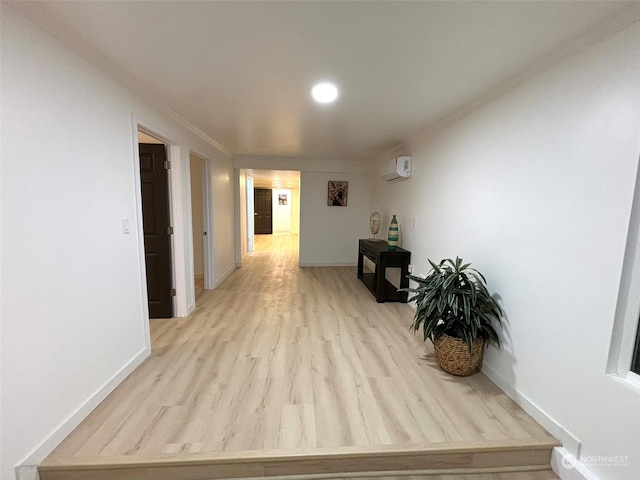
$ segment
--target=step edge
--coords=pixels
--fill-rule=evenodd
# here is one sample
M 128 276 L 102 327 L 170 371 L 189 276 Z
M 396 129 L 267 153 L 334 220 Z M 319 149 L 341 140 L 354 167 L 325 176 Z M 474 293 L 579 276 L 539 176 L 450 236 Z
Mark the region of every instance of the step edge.
M 206 452 L 187 454 L 150 455 L 146 457 L 134 456 L 86 457 L 73 457 L 47 458 L 38 466 L 41 472 L 79 469 L 88 467 L 97 469 L 104 468 L 127 468 L 168 467 L 208 465 L 224 465 L 262 463 L 275 463 L 332 460 L 363 459 L 374 456 L 383 456 L 390 458 L 406 455 L 419 455 L 431 456 L 448 454 L 481 453 L 550 450 L 561 445 L 556 441 L 543 441 L 529 440 L 525 442 L 504 441 L 484 442 L 451 442 L 432 444 L 411 444 L 404 446 L 346 447 L 336 448 L 281 450 L 259 450 L 232 452 Z

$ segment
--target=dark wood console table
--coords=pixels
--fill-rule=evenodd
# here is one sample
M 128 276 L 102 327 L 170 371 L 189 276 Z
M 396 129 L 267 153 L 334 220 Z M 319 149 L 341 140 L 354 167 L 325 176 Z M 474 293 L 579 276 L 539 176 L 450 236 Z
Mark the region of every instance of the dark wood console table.
M 360 238 L 359 243 L 357 276 L 375 296 L 378 303 L 389 302 L 400 302 L 407 303 L 408 292 L 397 292 L 397 288 L 387 280 L 385 275 L 387 267 L 401 267 L 400 288 L 405 288 L 409 286 L 409 281 L 407 277 L 410 262 L 411 252 L 401 248 L 397 248 L 394 250 L 389 250 L 387 242 L 383 241 L 376 242 Z M 365 256 L 375 264 L 375 269 L 374 273 L 364 273 L 364 258 Z

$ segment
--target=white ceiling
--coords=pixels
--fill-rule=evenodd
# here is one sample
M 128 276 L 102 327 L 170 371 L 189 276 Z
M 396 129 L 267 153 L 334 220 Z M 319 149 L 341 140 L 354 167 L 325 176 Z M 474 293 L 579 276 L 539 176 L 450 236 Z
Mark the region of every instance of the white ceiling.
M 254 179 L 254 187 L 272 188 L 295 189 L 299 188 L 300 182 L 300 171 L 268 170 L 264 170 L 246 169 L 247 173 L 251 175 Z
M 79 2 L 58 1 L 54 2 L 12 2 L 13 6 L 120 79 L 153 95 L 233 154 L 363 160 L 372 160 L 440 120 L 525 79 L 531 73 L 638 18 L 638 2 L 514 2 L 349 1 L 335 2 L 171 1 Z M 341 95 L 334 105 L 315 105 L 308 94 L 313 82 L 330 79 L 338 85 Z

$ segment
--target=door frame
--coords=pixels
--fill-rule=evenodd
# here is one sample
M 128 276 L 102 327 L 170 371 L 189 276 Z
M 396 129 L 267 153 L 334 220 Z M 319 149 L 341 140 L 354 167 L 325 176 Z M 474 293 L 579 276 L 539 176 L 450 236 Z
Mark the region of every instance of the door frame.
M 235 247 L 236 254 L 235 255 L 236 267 L 240 268 L 242 265 L 243 256 L 242 252 L 243 246 L 247 247 L 247 254 L 252 253 L 254 240 L 253 235 L 253 224 L 249 221 L 249 217 L 253 217 L 253 193 L 249 194 L 249 185 L 251 185 L 251 192 L 253 192 L 253 176 L 247 172 L 245 168 L 234 167 L 234 179 L 233 183 L 234 187 L 234 203 Z M 244 211 L 242 211 L 242 195 L 245 199 Z M 241 188 L 241 179 L 244 178 L 244 188 Z M 242 216 L 243 212 L 246 216 L 243 223 Z
M 136 222 L 139 234 L 138 238 L 141 261 L 140 265 L 143 290 L 144 310 L 147 323 L 150 317 L 148 307 L 148 297 L 146 289 L 147 281 L 144 240 L 144 231 L 142 213 L 142 197 L 141 182 L 139 149 L 138 132 L 142 132 L 164 142 L 166 153 L 167 161 L 171 162 L 174 158 L 174 153 L 168 140 L 150 129 L 138 124 L 135 129 L 134 140 L 135 152 L 134 156 L 135 164 L 136 198 Z M 175 228 L 175 216 L 173 182 L 173 177 L 171 169 L 167 170 L 168 178 L 168 183 L 167 187 L 169 198 L 169 224 L 174 227 L 174 235 L 170 235 L 171 271 L 172 269 L 171 278 L 172 288 L 176 288 L 176 295 L 172 300 L 172 307 L 174 316 L 177 316 L 177 302 L 176 261 Z
M 254 180 L 253 176 L 247 173 L 246 184 L 247 206 L 247 253 L 254 253 L 255 218 L 254 217 L 255 212 L 254 197 Z
M 171 163 L 171 167 L 169 171 L 169 214 L 174 233 L 171 239 L 172 267 L 173 285 L 176 291 L 174 299 L 174 317 L 186 317 L 190 313 L 187 299 L 189 290 L 192 299 L 195 295 L 194 286 L 186 281 L 187 277 L 187 250 L 193 254 L 192 247 L 186 246 L 185 224 L 186 220 L 183 211 L 183 201 L 184 195 L 182 183 L 183 178 L 182 157 L 182 151 L 179 145 L 161 133 L 159 128 L 152 128 L 153 122 L 149 122 L 132 112 L 131 121 L 135 199 L 135 221 L 138 237 L 139 266 L 141 283 L 140 288 L 145 334 L 147 338 L 147 345 L 150 346 L 148 301 L 146 289 L 146 275 L 144 242 L 142 218 L 142 197 L 140 183 L 140 167 L 138 131 L 148 134 L 164 142 L 166 146 L 167 158 Z
M 190 150 L 189 156 L 193 155 L 202 161 L 202 174 L 203 178 L 202 191 L 202 195 L 203 203 L 202 208 L 203 220 L 203 230 L 208 233 L 203 239 L 204 289 L 215 289 L 214 262 L 214 223 L 212 220 L 213 204 L 214 200 L 213 196 L 212 179 L 212 169 L 210 160 L 194 151 Z M 194 264 L 195 252 L 192 251 L 192 264 Z M 193 222 L 193 212 L 191 212 L 191 222 Z M 191 243 L 193 246 L 193 238 Z

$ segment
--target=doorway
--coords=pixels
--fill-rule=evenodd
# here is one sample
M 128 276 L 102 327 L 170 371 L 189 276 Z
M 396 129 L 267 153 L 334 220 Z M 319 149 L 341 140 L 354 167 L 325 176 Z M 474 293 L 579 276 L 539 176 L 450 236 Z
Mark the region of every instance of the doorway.
M 300 171 L 244 169 L 240 168 L 237 175 L 238 200 L 239 206 L 237 219 L 238 223 L 237 243 L 240 254 L 240 259 L 237 266 L 242 266 L 242 259 L 246 255 L 262 254 L 265 250 L 274 251 L 286 250 L 298 254 L 299 249 L 300 209 Z M 257 226 L 256 217 L 260 216 L 257 204 L 257 195 L 265 195 L 263 201 L 271 204 L 271 213 L 270 229 L 259 230 L 270 233 L 260 235 Z M 270 194 L 255 194 L 259 190 L 269 190 Z
M 166 145 L 159 143 L 139 143 L 140 173 L 142 200 L 142 219 L 144 240 L 147 296 L 150 318 L 171 318 L 174 314 L 173 298 L 174 294 L 173 283 L 171 240 L 172 231 L 170 219 L 170 203 L 168 167 Z
M 272 209 L 272 190 L 263 188 L 254 188 L 254 234 L 273 234 Z

